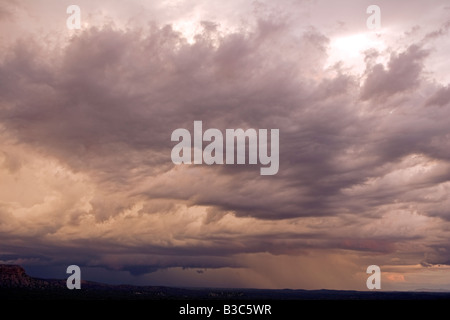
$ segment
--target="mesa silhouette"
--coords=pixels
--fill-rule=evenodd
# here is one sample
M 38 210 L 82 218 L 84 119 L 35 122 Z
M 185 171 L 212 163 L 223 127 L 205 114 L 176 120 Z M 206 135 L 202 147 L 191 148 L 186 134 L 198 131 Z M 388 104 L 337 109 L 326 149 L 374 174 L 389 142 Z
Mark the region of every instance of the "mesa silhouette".
M 81 290 L 68 290 L 66 284 L 66 279 L 41 279 L 28 276 L 23 267 L 16 265 L 0 265 L 0 299 L 5 300 L 137 300 L 271 300 L 421 300 L 450 299 L 450 292 L 396 292 L 374 291 L 326 290 L 261 289 L 221 288 L 183 288 L 156 286 L 112 285 L 90 281 L 81 281 Z

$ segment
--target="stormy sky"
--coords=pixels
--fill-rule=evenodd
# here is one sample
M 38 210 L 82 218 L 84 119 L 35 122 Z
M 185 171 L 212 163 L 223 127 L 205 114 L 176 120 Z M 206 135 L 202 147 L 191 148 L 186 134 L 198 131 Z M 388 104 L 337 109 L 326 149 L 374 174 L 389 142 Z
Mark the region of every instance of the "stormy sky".
M 413 1 L 331 1 L 317 0 L 247 1 L 172 0 L 162 1 L 108 1 L 4 0 L 0 2 L 0 262 L 22 264 L 31 275 L 62 278 L 68 265 L 80 265 L 83 279 L 119 283 L 195 286 L 366 290 L 367 266 L 380 265 L 384 290 L 450 289 L 450 63 L 450 6 L 447 0 Z M 262 177 L 256 165 L 175 165 L 171 159 L 171 132 L 180 127 L 193 132 L 193 121 L 202 121 L 204 129 L 279 129 L 279 173 Z M 66 8 L 73 3 L 81 8 L 81 30 L 68 30 Z M 366 8 L 373 3 L 381 8 L 381 29 L 368 29 Z

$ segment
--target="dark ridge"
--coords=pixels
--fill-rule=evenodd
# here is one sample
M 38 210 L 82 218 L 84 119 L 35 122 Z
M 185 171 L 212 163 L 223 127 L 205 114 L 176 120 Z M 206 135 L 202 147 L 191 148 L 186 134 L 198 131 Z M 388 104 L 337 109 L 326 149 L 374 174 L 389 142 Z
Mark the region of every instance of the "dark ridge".
M 282 289 L 278 290 L 264 289 L 216 288 L 184 288 L 153 286 L 111 285 L 88 281 L 81 281 L 81 290 L 69 290 L 66 286 L 66 280 L 46 279 L 31 278 L 20 265 L 0 265 L 0 299 L 5 300 L 136 300 L 446 300 L 450 299 L 450 292 L 397 292 L 375 291 L 327 290 L 300 290 Z

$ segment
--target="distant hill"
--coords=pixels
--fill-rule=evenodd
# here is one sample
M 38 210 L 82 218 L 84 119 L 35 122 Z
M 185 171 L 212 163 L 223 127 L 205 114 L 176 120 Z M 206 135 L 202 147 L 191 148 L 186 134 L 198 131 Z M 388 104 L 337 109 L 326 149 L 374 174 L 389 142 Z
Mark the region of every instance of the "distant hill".
M 15 265 L 0 265 L 0 288 L 39 288 L 43 287 L 47 284 L 46 281 L 36 279 L 32 278 L 26 274 L 25 270 L 21 266 Z
M 72 299 L 77 300 L 208 300 L 435 300 L 450 299 L 450 292 L 399 292 L 365 291 L 317 290 L 298 290 L 284 289 L 280 290 L 260 289 L 208 288 L 182 288 L 154 286 L 111 285 L 88 281 L 82 281 L 80 290 L 69 290 L 66 286 L 66 280 L 48 279 L 41 279 L 30 277 L 20 265 L 0 265 L 0 300 L 20 300 L 24 299 L 41 300 L 57 299 L 62 300 Z

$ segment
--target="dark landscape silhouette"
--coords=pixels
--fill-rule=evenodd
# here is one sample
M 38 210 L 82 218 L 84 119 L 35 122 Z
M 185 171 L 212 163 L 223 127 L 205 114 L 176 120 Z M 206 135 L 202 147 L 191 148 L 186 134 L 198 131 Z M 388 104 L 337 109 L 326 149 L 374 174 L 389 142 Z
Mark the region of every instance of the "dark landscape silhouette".
M 41 279 L 28 276 L 23 267 L 16 265 L 0 265 L 0 299 L 5 300 L 116 300 L 437 300 L 450 299 L 450 292 L 436 292 L 414 291 L 408 292 L 374 291 L 330 290 L 304 290 L 282 289 L 257 289 L 235 288 L 184 288 L 157 286 L 112 285 L 90 281 L 81 281 L 81 290 L 69 290 L 66 285 L 66 279 Z

